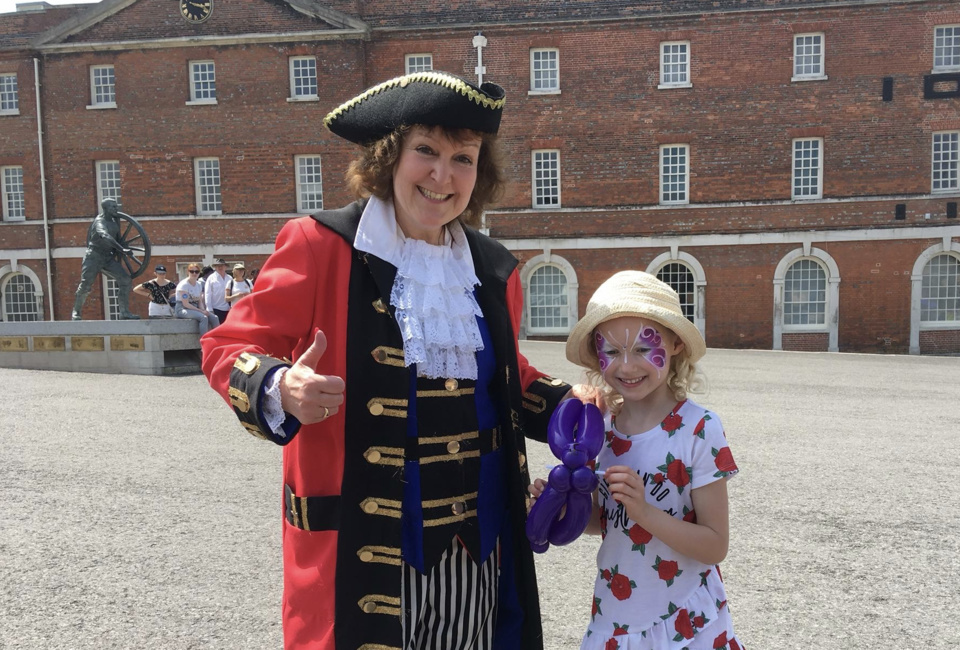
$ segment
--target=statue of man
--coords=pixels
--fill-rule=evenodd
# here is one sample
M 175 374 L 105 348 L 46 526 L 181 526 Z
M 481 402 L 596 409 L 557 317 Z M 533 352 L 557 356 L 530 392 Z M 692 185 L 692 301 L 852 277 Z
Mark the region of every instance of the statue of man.
M 90 292 L 98 273 L 102 272 L 116 281 L 118 285 L 118 299 L 121 319 L 139 319 L 139 316 L 129 311 L 129 296 L 132 286 L 131 276 L 120 262 L 122 255 L 132 253 L 118 242 L 121 227 L 119 215 L 121 205 L 115 198 L 107 198 L 101 202 L 102 212 L 96 216 L 88 231 L 86 251 L 82 262 L 81 281 L 76 293 L 75 303 L 72 314 L 72 320 L 81 320 L 82 308 Z

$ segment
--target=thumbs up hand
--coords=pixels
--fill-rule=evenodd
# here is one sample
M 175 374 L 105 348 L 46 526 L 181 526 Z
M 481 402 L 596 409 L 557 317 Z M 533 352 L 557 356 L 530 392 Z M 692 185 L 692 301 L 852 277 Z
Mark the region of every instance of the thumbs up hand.
M 345 384 L 342 378 L 336 376 L 316 374 L 315 369 L 326 349 L 327 343 L 325 335 L 321 330 L 317 330 L 314 341 L 283 376 L 280 385 L 282 407 L 285 412 L 295 417 L 303 424 L 311 424 L 323 421 L 338 412 L 340 406 L 344 401 Z

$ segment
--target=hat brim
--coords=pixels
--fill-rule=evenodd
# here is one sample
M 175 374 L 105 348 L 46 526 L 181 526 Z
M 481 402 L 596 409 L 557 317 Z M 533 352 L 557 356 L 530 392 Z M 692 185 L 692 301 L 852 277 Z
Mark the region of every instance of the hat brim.
M 567 359 L 573 363 L 599 372 L 599 360 L 596 353 L 593 332 L 601 323 L 620 317 L 634 317 L 655 322 L 671 330 L 680 338 L 688 352 L 692 364 L 702 358 L 706 352 L 706 346 L 702 336 L 694 324 L 687 319 L 671 311 L 657 308 L 648 305 L 643 313 L 626 310 L 616 310 L 600 308 L 589 311 L 574 327 L 568 338 L 565 350 Z
M 438 126 L 454 129 L 469 129 L 483 133 L 497 134 L 505 100 L 504 88 L 492 83 L 484 83 L 480 87 L 454 75 L 437 71 L 431 71 L 402 76 L 374 86 L 330 112 L 324 119 L 324 123 L 331 132 L 352 142 L 363 145 L 372 143 L 388 135 L 400 127 L 417 125 Z

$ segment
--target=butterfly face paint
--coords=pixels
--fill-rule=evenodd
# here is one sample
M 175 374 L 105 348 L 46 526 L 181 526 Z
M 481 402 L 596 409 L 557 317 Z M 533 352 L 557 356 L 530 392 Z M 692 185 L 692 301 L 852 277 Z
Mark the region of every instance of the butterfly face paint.
M 602 324 L 595 332 L 595 341 L 601 373 L 605 372 L 612 362 L 621 356 L 623 365 L 628 363 L 631 355 L 638 355 L 652 365 L 656 370 L 658 376 L 667 363 L 667 353 L 663 345 L 663 338 L 655 327 L 643 323 L 636 331 L 631 344 L 630 339 L 632 327 L 624 327 L 622 335 L 612 328 L 605 328 Z M 635 319 L 638 324 L 642 321 Z

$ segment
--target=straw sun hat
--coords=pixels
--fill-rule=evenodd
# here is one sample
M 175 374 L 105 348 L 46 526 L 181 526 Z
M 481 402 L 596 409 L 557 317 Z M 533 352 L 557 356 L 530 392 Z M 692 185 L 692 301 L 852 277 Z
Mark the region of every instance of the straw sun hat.
M 573 328 L 566 345 L 566 358 L 575 364 L 599 371 L 599 363 L 595 348 L 593 332 L 596 327 L 605 321 L 624 316 L 641 318 L 659 323 L 674 332 L 684 343 L 692 362 L 699 360 L 706 352 L 705 343 L 698 329 L 682 313 L 678 294 L 668 285 L 648 273 L 639 271 L 622 271 L 612 276 L 599 287 L 590 299 L 584 315 Z

